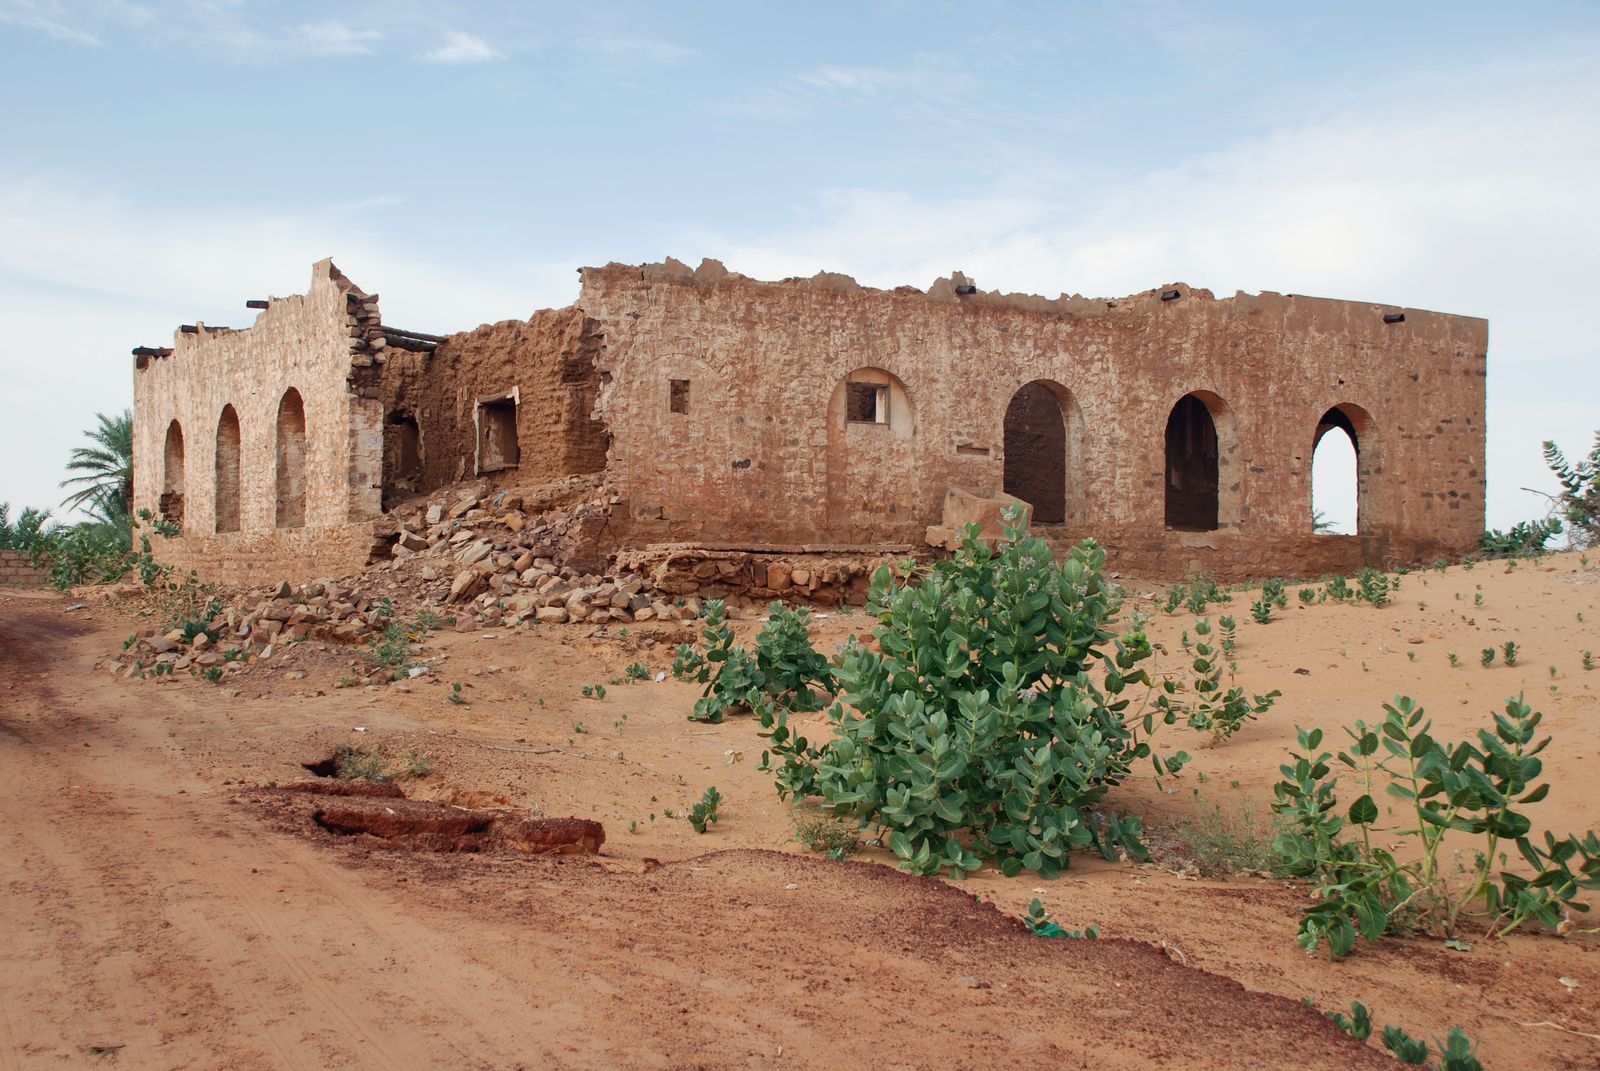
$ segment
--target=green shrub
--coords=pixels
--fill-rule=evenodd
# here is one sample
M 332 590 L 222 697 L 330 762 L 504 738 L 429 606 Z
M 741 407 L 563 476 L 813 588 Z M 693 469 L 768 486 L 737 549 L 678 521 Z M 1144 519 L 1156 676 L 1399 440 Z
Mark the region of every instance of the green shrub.
M 1600 839 L 1594 832 L 1559 839 L 1547 832 L 1536 844 L 1530 820 L 1516 808 L 1540 801 L 1549 785 L 1535 784 L 1549 738 L 1534 740 L 1542 716 L 1514 698 L 1473 741 L 1450 745 L 1434 740 L 1422 708 L 1403 695 L 1385 706 L 1385 720 L 1373 728 L 1360 721 L 1345 731 L 1353 743 L 1350 751 L 1321 752 L 1322 730 L 1299 730 L 1299 750 L 1281 770 L 1274 809 L 1290 826 L 1273 844 L 1288 873 L 1316 880 L 1316 902 L 1302 918 L 1298 942 L 1310 952 L 1325 943 L 1336 958 L 1352 951 L 1357 934 L 1372 942 L 1397 926 L 1452 936 L 1464 915 L 1475 915 L 1502 936 L 1532 920 L 1555 928 L 1566 910 L 1588 910 L 1578 897 L 1581 890 L 1600 888 Z M 1476 861 L 1461 880 L 1439 853 L 1448 830 L 1482 838 Z M 1397 829 L 1380 829 L 1377 797 L 1401 800 L 1408 814 Z M 1340 807 L 1333 761 L 1350 770 L 1360 796 L 1346 808 Z M 1396 837 L 1415 838 L 1410 860 L 1403 862 L 1385 847 Z M 1531 872 L 1494 871 L 1512 846 Z
M 706 788 L 701 800 L 692 807 L 688 815 L 688 820 L 695 832 L 702 834 L 706 832 L 709 825 L 715 824 L 718 820 L 718 808 L 723 799 L 717 789 L 713 786 Z
M 734 645 L 733 629 L 726 623 L 724 602 L 709 599 L 704 606 L 703 652 L 687 644 L 679 647 L 671 670 L 675 678 L 703 684 L 702 698 L 696 702 L 689 720 L 719 723 L 730 713 L 757 711 L 765 718 L 788 712 L 810 712 L 822 709 L 836 691 L 828 660 L 812 647 L 809 635 L 810 611 L 773 602 L 769 609 L 769 620 L 757 638 L 754 653 Z
M 1562 522 L 1559 518 L 1552 517 L 1545 520 L 1529 522 L 1520 522 L 1507 531 L 1487 530 L 1480 536 L 1480 551 L 1485 558 L 1511 558 L 1532 556 L 1546 553 L 1546 542 L 1564 530 Z
M 1357 597 L 1375 607 L 1382 607 L 1388 603 L 1391 587 L 1398 587 L 1398 583 L 1393 583 L 1388 576 L 1370 567 L 1362 568 L 1357 578 Z
M 1354 594 L 1348 585 L 1346 578 L 1342 575 L 1336 575 L 1325 584 L 1325 593 L 1328 598 L 1340 602 L 1349 601 Z
M 1600 432 L 1596 432 L 1593 448 L 1585 459 L 1570 465 L 1552 440 L 1542 444 L 1545 462 L 1561 486 L 1560 505 L 1566 521 L 1571 528 L 1570 545 L 1579 549 L 1600 544 Z
M 1185 631 L 1182 643 L 1194 675 L 1188 684 L 1168 677 L 1163 680 L 1156 706 L 1168 715 L 1169 722 L 1182 715 L 1191 728 L 1211 734 L 1213 745 L 1225 741 L 1251 720 L 1267 712 L 1281 692 L 1275 690 L 1249 699 L 1241 687 L 1222 688 L 1223 661 L 1216 646 L 1211 643 L 1212 628 L 1207 618 L 1196 620 L 1194 639 Z
M 1139 820 L 1107 814 L 1097 825 L 1093 812 L 1140 760 L 1150 760 L 1157 775 L 1178 770 L 1187 755 L 1163 759 L 1152 752 L 1149 739 L 1158 721 L 1173 722 L 1176 714 L 1148 708 L 1150 678 L 1141 665 L 1153 653 L 1142 630 L 1118 638 L 1111 629 L 1121 603 L 1102 575 L 1105 553 L 1091 539 L 1058 565 L 1047 544 L 1012 526 L 992 549 L 970 525 L 954 557 L 935 564 L 919 585 L 898 582 L 886 566 L 873 577 L 866 609 L 877 618 L 876 650 L 853 640 L 841 650 L 835 674 L 840 698 L 828 711 L 834 737 L 819 747 L 793 735 L 782 716 L 763 715 L 764 769 L 776 755 L 779 795 L 818 796 L 836 813 L 885 831 L 884 841 L 910 872 L 962 876 L 992 857 L 1007 876 L 1026 869 L 1053 878 L 1067 865 L 1070 851 L 1094 844 L 1110 859 L 1122 851 L 1143 859 Z M 1135 709 L 1128 689 L 1144 684 L 1146 701 Z

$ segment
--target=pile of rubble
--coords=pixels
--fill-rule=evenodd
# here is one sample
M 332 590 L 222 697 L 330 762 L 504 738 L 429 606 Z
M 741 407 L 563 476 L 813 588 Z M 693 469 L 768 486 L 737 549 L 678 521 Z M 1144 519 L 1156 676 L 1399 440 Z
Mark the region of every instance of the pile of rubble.
M 402 502 L 374 524 L 375 563 L 357 576 L 218 593 L 219 613 L 136 639 L 118 663 L 130 672 L 207 671 L 223 665 L 271 655 L 282 645 L 311 640 L 348 647 L 378 643 L 392 624 L 428 617 L 462 631 L 529 624 L 681 622 L 699 618 L 704 598 L 724 599 L 733 619 L 776 598 L 825 605 L 863 601 L 873 571 L 918 552 L 915 547 L 715 547 L 681 544 L 654 546 L 605 556 L 605 535 L 612 505 L 599 475 L 572 477 L 536 488 L 493 490 L 484 482 Z M 120 595 L 145 595 L 135 584 L 118 589 Z

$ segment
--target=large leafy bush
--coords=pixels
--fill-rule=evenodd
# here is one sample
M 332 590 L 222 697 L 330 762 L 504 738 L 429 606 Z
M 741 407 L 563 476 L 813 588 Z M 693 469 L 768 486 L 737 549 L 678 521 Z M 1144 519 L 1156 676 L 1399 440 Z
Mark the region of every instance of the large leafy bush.
M 1067 866 L 1070 851 L 1095 844 L 1111 859 L 1121 850 L 1142 857 L 1139 820 L 1095 813 L 1107 791 L 1131 775 L 1137 761 L 1149 759 L 1157 775 L 1176 771 L 1188 757 L 1154 755 L 1148 739 L 1158 723 L 1175 721 L 1176 713 L 1150 709 L 1149 642 L 1138 628 L 1120 638 L 1113 629 L 1121 600 L 1102 574 L 1105 553 L 1091 539 L 1058 564 L 1046 544 L 1013 526 L 993 549 L 979 540 L 974 526 L 953 558 L 936 563 L 919 584 L 901 581 L 885 566 L 873 577 L 867 609 L 879 620 L 872 644 L 851 640 L 835 660 L 839 700 L 827 711 L 834 737 L 818 747 L 795 733 L 782 709 L 760 712 L 769 747 L 762 764 L 781 759 L 776 775 L 780 794 L 820 796 L 826 807 L 878 828 L 907 871 L 963 876 L 991 857 L 1008 876 L 1026 869 L 1051 878 Z M 1137 710 L 1130 696 L 1144 690 Z

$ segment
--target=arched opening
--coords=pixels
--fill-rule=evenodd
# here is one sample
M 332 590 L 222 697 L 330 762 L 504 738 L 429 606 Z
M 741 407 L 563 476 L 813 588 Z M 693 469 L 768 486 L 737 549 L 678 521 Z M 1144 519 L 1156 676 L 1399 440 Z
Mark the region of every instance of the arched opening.
M 219 533 L 240 531 L 240 423 L 234 407 L 230 404 L 224 406 L 217 426 L 215 458 L 215 531 Z
M 827 513 L 830 524 L 854 532 L 849 538 L 865 541 L 885 537 L 891 530 L 913 524 L 917 491 L 914 433 L 915 416 L 910 394 L 900 378 L 882 368 L 864 367 L 850 372 L 836 386 L 828 402 Z
M 385 419 L 383 430 L 383 469 L 382 473 L 383 507 L 388 509 L 392 498 L 420 490 L 422 475 L 422 459 L 420 429 L 415 416 L 406 410 L 393 410 Z
M 1340 535 L 1365 534 L 1371 520 L 1367 502 L 1374 448 L 1371 416 L 1359 406 L 1343 403 L 1329 409 L 1320 417 L 1314 434 L 1312 460 L 1312 530 L 1314 534 Z
M 277 478 L 276 523 L 279 528 L 304 527 L 306 519 L 306 422 L 302 397 L 296 389 L 290 387 L 280 401 L 277 420 L 276 471 Z
M 1006 494 L 1030 503 L 1034 523 L 1043 525 L 1062 524 L 1080 512 L 1079 491 L 1072 478 L 1081 454 L 1081 419 L 1072 395 L 1058 383 L 1038 379 L 1023 386 L 1011 397 L 1004 419 L 1003 444 L 1003 488 Z
M 163 454 L 163 472 L 158 511 L 161 518 L 181 528 L 184 516 L 185 460 L 184 440 L 180 423 L 175 419 L 170 422 L 166 433 Z
M 1224 475 L 1227 468 L 1227 448 L 1232 442 L 1232 419 L 1225 403 L 1211 392 L 1192 392 L 1179 399 L 1170 413 L 1165 432 L 1165 526 L 1176 531 L 1214 531 L 1233 521 L 1233 489 L 1224 487 Z

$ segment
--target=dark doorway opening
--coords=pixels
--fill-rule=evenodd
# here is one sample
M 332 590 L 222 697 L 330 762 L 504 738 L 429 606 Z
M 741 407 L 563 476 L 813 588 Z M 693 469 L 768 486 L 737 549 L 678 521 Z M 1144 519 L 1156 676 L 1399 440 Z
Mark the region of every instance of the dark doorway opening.
M 1050 386 L 1039 380 L 1018 389 L 1008 405 L 1004 421 L 1004 459 L 1003 488 L 1005 493 L 1028 502 L 1033 508 L 1033 521 L 1038 524 L 1064 524 L 1067 511 L 1067 422 L 1060 399 Z
M 1182 531 L 1211 531 L 1219 528 L 1219 446 L 1217 430 L 1211 411 L 1199 397 L 1189 394 L 1180 399 L 1169 415 L 1165 435 L 1165 523 L 1167 528 Z

